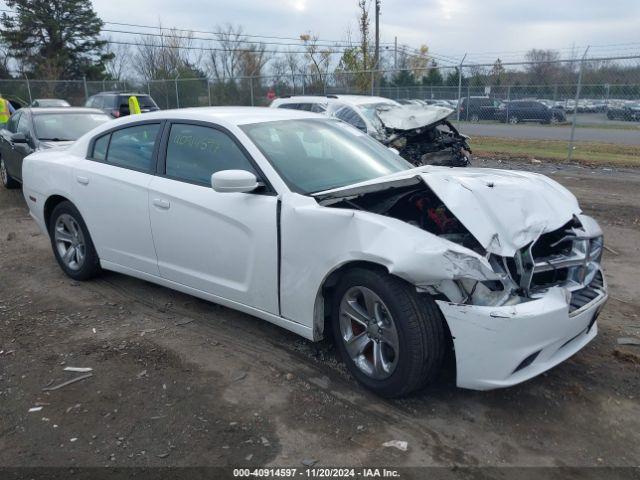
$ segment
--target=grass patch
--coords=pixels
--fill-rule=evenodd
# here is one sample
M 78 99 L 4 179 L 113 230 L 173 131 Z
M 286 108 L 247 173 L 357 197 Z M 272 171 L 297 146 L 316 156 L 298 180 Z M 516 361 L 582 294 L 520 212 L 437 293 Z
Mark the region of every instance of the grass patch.
M 506 158 L 517 158 L 547 160 L 559 162 L 566 161 L 568 153 L 568 141 L 562 141 L 527 139 L 515 139 L 492 137 L 473 136 L 471 144 L 471 148 L 474 154 Z M 622 145 L 597 142 L 575 142 L 572 160 L 578 162 L 591 165 L 606 165 L 640 167 L 640 146 Z

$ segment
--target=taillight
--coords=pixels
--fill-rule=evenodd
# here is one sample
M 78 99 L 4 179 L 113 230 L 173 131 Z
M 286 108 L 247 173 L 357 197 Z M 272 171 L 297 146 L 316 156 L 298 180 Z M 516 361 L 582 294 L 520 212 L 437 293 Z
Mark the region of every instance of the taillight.
M 112 116 L 116 117 L 114 118 L 119 118 L 120 114 L 121 115 L 119 110 L 112 110 Z

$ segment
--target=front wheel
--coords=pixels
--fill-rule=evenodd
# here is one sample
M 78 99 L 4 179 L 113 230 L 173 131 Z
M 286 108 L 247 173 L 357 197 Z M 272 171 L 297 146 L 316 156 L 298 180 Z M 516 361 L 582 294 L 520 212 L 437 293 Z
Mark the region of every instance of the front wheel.
M 516 116 L 510 116 L 508 120 L 509 123 L 514 125 L 519 123 L 519 118 Z
M 338 350 L 348 369 L 365 387 L 384 397 L 400 397 L 421 388 L 433 379 L 440 370 L 446 344 L 442 316 L 434 301 L 428 296 L 418 295 L 413 286 L 384 272 L 358 268 L 350 271 L 344 275 L 334 293 L 332 317 L 334 337 Z
M 8 172 L 5 165 L 4 160 L 0 158 L 0 178 L 4 187 L 8 189 L 14 189 L 19 187 L 19 182 L 12 177 Z
M 50 216 L 49 225 L 49 233 L 55 257 L 63 271 L 74 280 L 87 280 L 99 274 L 101 270 L 98 256 L 85 223 L 76 207 L 67 200 L 57 205 Z

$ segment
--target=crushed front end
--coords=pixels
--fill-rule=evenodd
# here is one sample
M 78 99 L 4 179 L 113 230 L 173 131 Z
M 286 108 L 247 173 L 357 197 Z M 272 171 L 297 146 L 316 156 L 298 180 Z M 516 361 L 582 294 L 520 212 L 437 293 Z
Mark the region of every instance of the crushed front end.
M 431 295 L 436 301 L 451 332 L 457 367 L 457 384 L 461 387 L 481 390 L 511 386 L 534 377 L 560 363 L 584 347 L 597 333 L 596 319 L 607 298 L 607 288 L 601 265 L 603 234 L 595 220 L 582 214 L 574 195 L 552 180 L 539 174 L 481 169 L 454 169 L 425 166 L 403 176 L 324 194 L 318 197 L 322 204 L 333 207 L 362 210 L 403 221 L 428 233 L 418 247 L 392 262 L 389 271 L 414 284 L 419 292 Z
M 607 287 L 601 267 L 603 244 L 602 232 L 594 220 L 580 214 L 558 230 L 542 234 L 534 241 L 522 248 L 511 259 L 490 254 L 489 260 L 494 270 L 502 274 L 502 281 L 476 282 L 462 279 L 455 283 L 459 291 L 447 291 L 447 300 L 436 301 L 446 319 L 453 337 L 457 367 L 457 384 L 462 387 L 482 390 L 510 386 L 532 378 L 560 363 L 584 347 L 597 333 L 596 319 L 607 298 Z

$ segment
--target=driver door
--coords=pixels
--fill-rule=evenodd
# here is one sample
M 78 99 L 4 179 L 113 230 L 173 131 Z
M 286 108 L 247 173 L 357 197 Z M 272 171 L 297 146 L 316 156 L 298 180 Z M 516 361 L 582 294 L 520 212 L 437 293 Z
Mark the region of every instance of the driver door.
M 174 122 L 166 128 L 161 149 L 158 175 L 153 178 L 149 186 L 149 207 L 152 233 L 157 255 L 160 275 L 168 280 L 229 300 L 278 315 L 278 241 L 277 220 L 278 198 L 268 186 L 249 193 L 218 193 L 211 188 L 211 176 L 214 172 L 233 169 L 246 170 L 256 174 L 259 180 L 264 178 L 247 153 L 229 132 L 206 123 L 190 123 Z

